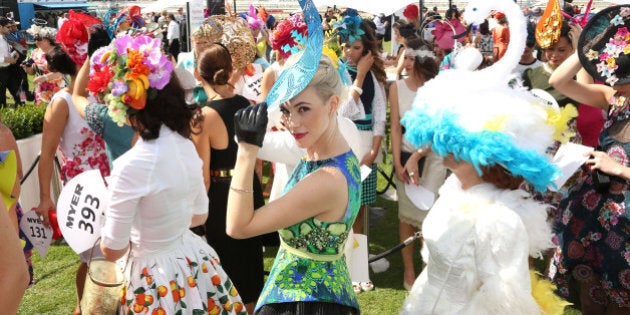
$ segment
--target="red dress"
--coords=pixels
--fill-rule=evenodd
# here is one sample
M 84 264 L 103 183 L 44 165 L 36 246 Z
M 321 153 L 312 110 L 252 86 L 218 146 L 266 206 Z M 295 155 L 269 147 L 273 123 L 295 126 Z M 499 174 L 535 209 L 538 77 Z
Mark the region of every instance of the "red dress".
M 505 53 L 509 44 L 510 36 L 509 27 L 501 25 L 498 25 L 493 29 L 492 34 L 494 42 L 494 60 L 495 62 L 501 59 Z

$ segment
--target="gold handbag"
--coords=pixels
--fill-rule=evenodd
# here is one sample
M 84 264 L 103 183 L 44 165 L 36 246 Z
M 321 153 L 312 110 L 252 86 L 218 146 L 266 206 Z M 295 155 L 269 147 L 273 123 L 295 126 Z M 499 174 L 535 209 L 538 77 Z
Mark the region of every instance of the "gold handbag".
M 87 274 L 83 291 L 83 295 L 80 304 L 81 313 L 85 315 L 117 314 L 118 309 L 121 305 L 121 301 L 123 290 L 127 283 L 123 270 L 114 262 L 109 261 L 103 258 L 93 258 L 93 252 L 100 239 L 100 237 L 91 250 Z M 127 258 L 129 257 L 129 252 Z

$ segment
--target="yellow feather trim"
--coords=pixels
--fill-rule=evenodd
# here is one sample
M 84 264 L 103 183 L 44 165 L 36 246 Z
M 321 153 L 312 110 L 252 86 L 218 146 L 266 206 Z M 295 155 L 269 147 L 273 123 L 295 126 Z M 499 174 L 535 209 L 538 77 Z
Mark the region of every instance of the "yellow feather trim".
M 547 113 L 547 124 L 554 127 L 554 132 L 553 136 L 554 140 L 564 143 L 568 141 L 571 137 L 575 136 L 575 132 L 569 128 L 569 122 L 577 117 L 578 112 L 575 106 L 571 104 L 569 104 L 559 110 L 549 107 L 546 109 Z
M 543 314 L 548 315 L 564 314 L 564 308 L 567 306 L 572 304 L 562 299 L 554 293 L 556 286 L 548 280 L 544 279 L 534 271 L 530 270 L 530 275 L 532 291 L 532 295 L 539 306 Z
M 497 115 L 492 117 L 492 119 L 488 120 L 484 126 L 483 129 L 491 131 L 500 132 L 504 130 L 507 118 L 506 115 L 502 114 L 503 115 Z

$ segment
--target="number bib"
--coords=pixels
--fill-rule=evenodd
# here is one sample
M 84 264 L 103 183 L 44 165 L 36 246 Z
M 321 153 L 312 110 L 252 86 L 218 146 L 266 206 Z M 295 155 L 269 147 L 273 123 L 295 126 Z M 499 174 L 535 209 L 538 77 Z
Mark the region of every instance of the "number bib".
M 80 254 L 87 250 L 92 248 L 99 237 L 102 224 L 104 224 L 104 212 L 107 207 L 106 202 L 107 190 L 101 174 L 98 170 L 91 170 L 82 173 L 71 180 L 65 185 L 59 197 L 57 205 L 57 215 L 60 229 L 66 241 L 77 254 Z
M 45 258 L 50 245 L 52 241 L 53 230 L 49 227 L 45 227 L 42 222 L 38 215 L 35 211 L 26 211 L 22 217 L 19 224 L 21 229 L 37 251 L 42 258 Z

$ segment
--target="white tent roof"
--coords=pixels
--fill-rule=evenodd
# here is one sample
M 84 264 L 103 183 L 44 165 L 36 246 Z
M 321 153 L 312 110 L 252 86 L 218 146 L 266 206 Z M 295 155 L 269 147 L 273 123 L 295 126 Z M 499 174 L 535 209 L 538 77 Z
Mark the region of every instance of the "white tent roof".
M 186 8 L 186 3 L 190 0 L 159 0 L 154 2 L 148 3 L 145 5 L 140 5 L 142 8 L 141 13 L 155 12 L 160 12 L 163 10 L 171 8 L 177 8 L 181 7 Z
M 318 7 L 327 6 L 348 7 L 376 15 L 382 13 L 388 15 L 397 11 L 409 4 L 418 4 L 418 0 L 396 0 L 378 1 L 372 0 L 368 1 L 362 0 L 314 0 L 315 5 Z M 160 12 L 165 9 L 173 8 L 184 7 L 189 0 L 160 0 L 140 5 L 143 13 L 150 12 Z M 625 0 L 616 0 L 620 2 Z
M 419 1 L 415 0 L 378 0 L 380 1 L 372 0 L 368 1 L 364 0 L 363 1 L 353 0 L 314 0 L 314 2 L 317 7 L 324 6 L 331 6 L 335 5 L 338 7 L 348 7 L 376 15 L 382 13 L 388 15 L 395 12 L 411 3 L 418 4 Z

